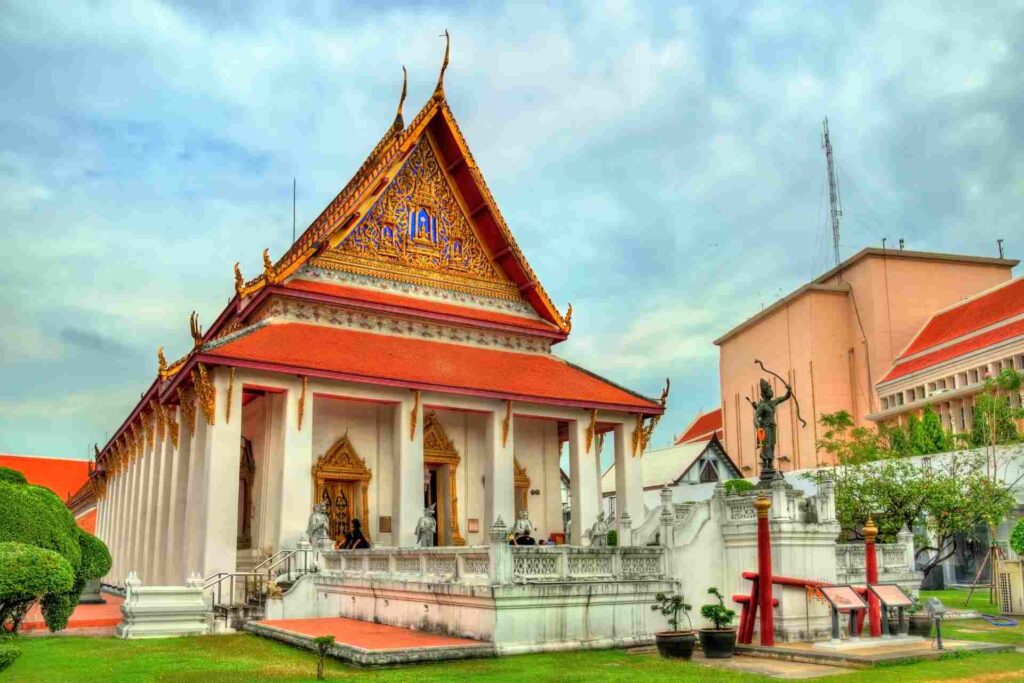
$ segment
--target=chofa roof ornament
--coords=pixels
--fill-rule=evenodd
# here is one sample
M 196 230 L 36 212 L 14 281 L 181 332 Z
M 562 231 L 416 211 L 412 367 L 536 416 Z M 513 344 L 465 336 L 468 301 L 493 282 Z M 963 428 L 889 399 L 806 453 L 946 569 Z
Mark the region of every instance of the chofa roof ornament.
M 403 80 L 402 89 L 395 118 L 392 127 L 395 132 L 401 132 L 404 128 L 403 107 L 407 94 L 407 71 L 405 65 L 402 66 L 403 74 Z
M 436 87 L 434 93 L 434 97 L 440 99 L 444 97 L 443 81 L 445 73 L 449 63 L 450 49 L 450 36 L 447 28 L 443 34 L 446 40 L 446 45 L 444 57 Z

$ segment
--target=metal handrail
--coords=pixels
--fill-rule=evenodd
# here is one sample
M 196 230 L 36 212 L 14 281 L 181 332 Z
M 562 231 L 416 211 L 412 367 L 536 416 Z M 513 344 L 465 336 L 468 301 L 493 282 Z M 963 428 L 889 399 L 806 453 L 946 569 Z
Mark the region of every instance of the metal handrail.
M 263 595 L 263 574 L 251 572 L 219 572 L 204 581 L 204 590 L 216 590 L 215 606 L 223 606 L 223 585 L 225 581 L 229 581 L 229 602 L 226 606 L 232 606 L 236 604 L 234 599 L 236 584 L 236 580 L 240 578 L 244 580 L 244 592 L 245 598 L 241 604 L 245 604 L 250 592 L 249 590 L 254 580 L 258 590 L 257 595 Z
M 258 601 L 265 601 L 267 585 L 277 577 L 283 574 L 289 576 L 294 572 L 303 574 L 310 573 L 309 556 L 311 549 L 296 549 L 292 550 L 280 550 L 259 564 L 252 572 L 218 572 L 204 579 L 203 589 L 215 594 L 214 606 L 235 606 L 236 581 L 243 580 L 244 598 L 240 604 L 246 605 L 254 587 Z M 225 581 L 228 583 L 229 602 L 225 605 L 223 595 Z M 284 572 L 274 572 L 284 564 Z M 302 554 L 301 566 L 298 566 L 298 556 Z
M 265 567 L 265 566 L 274 561 L 281 556 L 295 551 L 283 549 L 276 552 L 272 555 L 267 558 L 254 567 L 253 571 L 258 572 L 262 571 Z

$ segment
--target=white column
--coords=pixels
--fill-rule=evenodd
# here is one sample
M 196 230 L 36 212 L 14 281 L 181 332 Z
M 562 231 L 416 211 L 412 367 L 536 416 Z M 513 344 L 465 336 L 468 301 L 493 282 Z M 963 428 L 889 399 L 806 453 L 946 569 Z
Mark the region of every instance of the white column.
M 504 423 L 506 412 L 505 403 L 500 403 L 488 416 L 485 423 L 485 447 L 486 451 L 485 474 L 485 498 L 484 529 L 490 529 L 499 516 L 510 529 L 514 524 L 515 516 L 514 485 L 514 431 L 511 418 L 509 422 L 505 443 L 502 442 Z
M 144 445 L 142 457 L 140 461 L 140 494 L 136 508 L 137 520 L 133 534 L 133 546 L 135 550 L 135 557 L 133 569 L 144 583 L 151 583 L 146 575 L 147 555 L 147 536 L 146 532 L 151 512 L 152 492 L 156 440 L 151 447 L 143 434 Z M 150 427 L 155 428 L 151 422 Z
M 629 515 L 632 527 L 638 526 L 646 520 L 646 513 L 643 498 L 642 463 L 642 453 L 632 454 L 632 436 L 635 425 L 628 426 L 620 424 L 613 427 L 616 489 L 616 529 L 621 532 L 621 516 L 623 512 Z
M 112 501 L 112 522 L 108 547 L 111 553 L 112 559 L 111 571 L 108 575 L 108 581 L 113 584 L 120 584 L 122 563 L 121 556 L 121 550 L 123 546 L 123 510 L 126 470 L 122 468 L 118 473 L 114 481 L 114 491 Z
M 274 397 L 273 419 L 278 420 L 274 443 L 280 453 L 281 476 L 274 492 L 278 514 L 277 537 L 277 549 L 294 549 L 306 529 L 313 505 L 312 478 L 313 456 L 312 448 L 313 412 L 313 400 L 311 392 L 307 389 L 304 402 L 301 426 L 299 422 L 299 403 L 302 396 L 302 381 L 297 379 L 289 383 L 287 392 Z
M 142 485 L 142 477 L 145 461 L 145 448 L 141 454 L 136 455 L 132 463 L 132 471 L 130 481 L 130 488 L 126 512 L 125 557 L 124 576 L 133 571 L 138 571 L 138 546 L 136 540 L 136 534 L 139 523 Z
M 191 432 L 181 422 L 181 412 L 179 407 L 170 411 L 178 425 L 178 447 L 173 454 L 170 477 L 170 492 L 168 500 L 168 521 L 167 525 L 165 555 L 167 559 L 168 571 L 165 581 L 169 584 L 183 584 L 188 577 L 187 554 L 184 543 L 185 509 L 188 491 L 188 479 L 191 444 Z
M 204 520 L 205 532 L 200 563 L 202 576 L 208 576 L 216 572 L 234 572 L 237 568 L 237 531 L 239 475 L 239 455 L 241 432 L 241 391 L 232 391 L 230 411 L 236 417 L 229 423 L 224 419 L 227 402 L 228 372 L 224 367 L 211 371 L 212 382 L 216 390 L 214 425 L 208 425 L 205 443 L 204 459 L 206 463 Z M 196 417 L 205 421 L 205 414 Z
M 202 571 L 201 562 L 201 549 L 204 543 L 205 527 L 204 519 L 207 467 L 207 462 L 205 445 L 208 427 L 205 417 L 196 404 L 193 430 L 190 437 L 190 464 L 188 472 L 182 550 L 187 575 Z
M 594 461 L 597 457 L 596 452 L 596 445 L 593 441 L 587 450 L 586 433 L 589 427 L 589 414 L 587 417 L 568 422 L 571 508 L 571 541 L 573 545 L 581 545 L 584 532 L 590 529 L 596 520 L 599 511 L 598 496 L 600 488 Z
M 268 393 L 261 401 L 265 402 L 263 409 L 264 413 L 263 456 L 257 467 L 262 467 L 260 499 L 260 523 L 255 545 L 262 550 L 269 550 L 268 556 L 281 549 L 279 545 L 282 525 L 281 511 L 281 481 L 284 469 L 284 437 L 285 419 L 284 414 L 287 398 L 287 393 Z
M 159 470 L 155 520 L 151 528 L 153 535 L 153 541 L 150 553 L 154 563 L 151 573 L 154 581 L 160 585 L 166 585 L 171 583 L 172 568 L 171 563 L 171 556 L 167 551 L 166 539 L 170 532 L 169 517 L 170 498 L 173 494 L 171 466 L 176 459 L 176 450 L 170 435 L 170 425 L 166 426 Z M 168 408 L 168 412 L 172 413 L 174 409 Z
M 147 468 L 148 480 L 146 491 L 146 497 L 144 524 L 142 528 L 142 542 L 141 546 L 143 555 L 140 572 L 140 578 L 149 585 L 158 585 L 159 581 L 155 573 L 156 567 L 155 556 L 157 519 L 159 512 L 159 501 L 163 456 L 165 445 L 166 434 L 162 437 L 155 432 L 153 446 L 150 450 L 150 461 Z M 152 430 L 157 431 L 155 414 L 152 418 Z
M 411 393 L 394 407 L 394 455 L 392 510 L 392 544 L 397 547 L 411 547 L 416 545 L 415 527 L 423 512 L 423 493 L 424 471 L 423 448 L 423 419 L 424 411 L 421 400 L 417 402 L 416 394 Z M 414 410 L 416 424 L 412 423 Z

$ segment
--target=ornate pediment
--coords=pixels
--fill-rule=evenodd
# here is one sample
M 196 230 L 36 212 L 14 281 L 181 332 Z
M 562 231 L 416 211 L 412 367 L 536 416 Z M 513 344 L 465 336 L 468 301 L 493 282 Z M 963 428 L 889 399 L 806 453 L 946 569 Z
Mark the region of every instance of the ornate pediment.
M 320 457 L 314 468 L 314 475 L 319 479 L 364 480 L 369 481 L 372 476 L 363 459 L 359 457 L 346 432 L 325 454 Z
M 520 465 L 518 459 L 514 458 L 514 485 L 517 487 L 530 487 L 530 480 L 525 468 Z
M 435 414 L 432 410 L 425 415 L 423 429 L 423 448 L 425 461 L 437 463 L 446 462 L 458 464 L 460 460 L 460 455 Z
M 519 299 L 519 289 L 491 260 L 487 250 L 475 232 L 427 136 L 423 136 L 389 185 L 354 229 L 338 244 L 315 259 L 316 265 L 366 275 L 506 298 Z

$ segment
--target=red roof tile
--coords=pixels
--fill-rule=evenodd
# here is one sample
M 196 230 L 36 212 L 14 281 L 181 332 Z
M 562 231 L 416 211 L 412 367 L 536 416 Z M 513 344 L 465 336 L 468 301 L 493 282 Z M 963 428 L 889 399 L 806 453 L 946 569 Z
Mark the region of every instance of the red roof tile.
M 713 432 L 720 440 L 722 437 L 722 408 L 718 408 L 699 415 L 676 441 L 676 445 L 699 440 L 709 440 Z
M 81 529 L 91 534 L 95 534 L 97 515 L 97 511 L 95 508 L 76 518 L 76 522 Z
M 353 381 L 402 385 L 513 398 L 599 407 L 636 408 L 649 412 L 662 410 L 657 404 L 627 391 L 553 356 L 501 351 L 471 346 L 296 323 L 284 323 L 265 326 L 207 352 L 211 356 L 262 364 L 328 372 Z
M 287 289 L 309 292 L 374 304 L 420 310 L 433 313 L 507 325 L 549 332 L 562 333 L 555 325 L 546 321 L 481 309 L 395 294 L 362 288 L 323 282 L 295 279 L 285 285 Z
M 1019 320 L 940 349 L 903 362 L 898 361 L 880 382 L 888 382 L 957 357 L 1024 334 L 1024 320 Z
M 1004 285 L 970 299 L 954 307 L 937 314 L 930 319 L 907 348 L 900 355 L 900 359 L 915 354 L 937 345 L 997 323 L 1024 312 L 1024 278 L 1019 278 Z
M 78 460 L 4 454 L 0 454 L 0 466 L 16 470 L 22 473 L 31 484 L 47 487 L 63 499 L 77 491 L 88 478 L 89 463 L 84 460 Z

